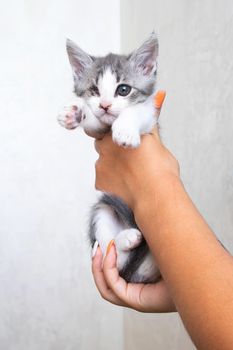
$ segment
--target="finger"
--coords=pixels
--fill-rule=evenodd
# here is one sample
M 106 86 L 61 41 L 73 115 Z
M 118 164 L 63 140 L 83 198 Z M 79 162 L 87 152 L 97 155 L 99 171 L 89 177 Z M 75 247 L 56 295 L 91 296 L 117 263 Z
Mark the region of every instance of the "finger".
M 151 136 L 152 134 L 153 138 L 155 138 L 161 145 L 162 143 L 159 132 L 159 128 L 158 124 L 154 126 L 150 133 Z
M 162 313 L 167 312 L 175 312 L 176 310 L 175 304 L 173 302 L 169 294 L 166 286 L 164 280 L 161 279 L 161 280 L 155 283 L 151 284 L 144 284 L 141 289 L 139 295 L 138 302 L 141 308 L 142 306 L 144 310 L 144 312 L 158 312 Z
M 96 151 L 99 155 L 102 155 L 101 147 L 101 143 L 102 139 L 95 139 L 94 143 L 94 147 Z
M 161 109 L 166 95 L 165 91 L 160 91 L 162 90 L 158 91 L 154 97 L 155 114 L 155 117 L 158 119 L 160 115 Z
M 142 304 L 139 303 L 140 288 L 145 285 L 137 283 L 133 284 L 134 283 L 127 283 L 119 274 L 116 264 L 116 257 L 117 259 L 115 244 L 109 244 L 108 251 L 103 264 L 103 270 L 106 281 L 108 285 L 117 297 L 129 307 L 134 309 L 138 311 L 144 312 L 145 310 Z
M 103 257 L 100 249 L 98 246 L 95 256 L 93 257 L 92 264 L 92 271 L 95 283 L 98 290 L 103 299 L 104 299 L 116 305 L 122 306 L 126 306 L 125 305 L 114 293 L 108 286 L 105 280 L 105 279 L 102 268 L 102 263 Z
M 126 301 L 127 303 L 127 285 L 126 281 L 122 278 L 120 276 L 117 267 L 116 262 L 117 258 L 115 245 L 113 240 L 112 242 L 111 240 L 108 247 L 106 256 L 103 263 L 103 270 L 105 278 L 107 284 L 113 291 L 118 298 L 124 302 Z
M 97 153 L 99 154 L 100 153 L 97 140 L 95 140 L 94 143 L 94 147 Z
M 156 124 L 151 131 L 150 134 L 154 136 L 159 140 L 160 140 L 160 137 L 158 127 Z
M 108 153 L 109 151 L 110 145 L 112 150 L 117 149 L 119 146 L 113 143 L 112 139 L 112 135 L 109 133 L 106 133 L 102 139 L 96 139 L 95 142 L 95 148 L 97 152 L 97 153 L 102 154 L 104 152 Z
M 162 105 L 166 96 L 166 92 L 162 90 L 159 90 L 154 97 L 154 104 L 156 111 L 156 115 L 157 119 L 159 117 Z M 161 141 L 160 139 L 158 125 L 155 125 L 151 132 L 149 133 L 156 137 L 157 140 Z
M 162 90 L 159 90 L 156 94 L 154 98 L 154 104 L 156 109 L 161 109 L 163 103 L 166 96 L 166 92 Z
M 164 281 L 160 281 L 156 283 L 152 284 L 132 283 L 127 283 L 124 279 L 120 277 L 116 264 L 116 252 L 114 244 L 111 244 L 108 249 L 108 252 L 104 260 L 103 267 L 104 274 L 107 284 L 118 298 L 127 305 L 127 306 L 142 312 L 169 312 L 176 311 L 174 304 L 171 299 L 165 286 Z

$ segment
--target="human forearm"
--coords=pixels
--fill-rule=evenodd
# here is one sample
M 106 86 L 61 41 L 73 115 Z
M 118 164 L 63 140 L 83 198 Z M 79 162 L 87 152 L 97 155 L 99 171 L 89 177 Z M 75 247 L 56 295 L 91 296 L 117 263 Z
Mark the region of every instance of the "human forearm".
M 233 320 L 233 263 L 232 258 L 221 246 L 213 233 L 195 207 L 185 191 L 181 182 L 178 177 L 169 175 L 159 179 L 152 184 L 148 184 L 148 189 L 145 196 L 141 193 L 135 208 L 135 217 L 158 263 L 171 295 L 189 333 L 199 349 L 231 349 L 233 342 L 232 328 Z
M 136 220 L 148 243 L 151 250 L 157 261 L 169 292 L 181 316 L 188 331 L 198 348 L 206 350 L 224 349 L 232 349 L 233 343 L 232 327 L 233 323 L 233 263 L 232 258 L 219 243 L 213 233 L 199 213 L 188 196 L 179 177 L 179 167 L 177 161 L 161 143 L 157 132 L 153 135 L 142 136 L 140 147 L 134 150 L 121 148 L 113 144 L 109 135 L 96 143 L 100 157 L 96 165 L 96 187 L 101 190 L 112 193 L 121 197 L 133 209 Z M 117 278 L 111 285 L 112 290 L 115 290 Z M 107 268 L 104 276 L 110 281 L 111 269 L 107 278 Z

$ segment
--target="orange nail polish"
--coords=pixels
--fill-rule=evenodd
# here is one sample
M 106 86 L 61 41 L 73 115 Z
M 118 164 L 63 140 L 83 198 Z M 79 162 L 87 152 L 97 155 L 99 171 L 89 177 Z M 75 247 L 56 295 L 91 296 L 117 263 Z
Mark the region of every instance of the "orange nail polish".
M 154 98 L 154 103 L 156 108 L 161 108 L 162 105 L 166 95 L 166 92 L 162 90 L 161 90 L 157 92 Z
M 115 244 L 114 239 L 112 239 L 109 243 L 107 249 L 106 254 L 107 256 L 112 246 Z

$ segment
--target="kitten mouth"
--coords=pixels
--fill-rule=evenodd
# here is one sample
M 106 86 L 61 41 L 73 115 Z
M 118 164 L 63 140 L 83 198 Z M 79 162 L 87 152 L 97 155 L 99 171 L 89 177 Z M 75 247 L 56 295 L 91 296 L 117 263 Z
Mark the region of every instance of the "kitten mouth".
M 103 113 L 100 117 L 100 118 L 105 117 L 118 118 L 116 117 L 118 116 L 113 113 L 109 111 L 107 111 Z
M 115 114 L 114 114 L 110 112 L 106 112 L 105 114 L 104 112 L 104 115 L 114 117 L 116 118 Z
M 105 113 L 101 116 L 99 118 L 101 121 L 109 125 L 110 125 L 116 120 L 117 116 L 111 113 L 107 112 L 108 113 Z

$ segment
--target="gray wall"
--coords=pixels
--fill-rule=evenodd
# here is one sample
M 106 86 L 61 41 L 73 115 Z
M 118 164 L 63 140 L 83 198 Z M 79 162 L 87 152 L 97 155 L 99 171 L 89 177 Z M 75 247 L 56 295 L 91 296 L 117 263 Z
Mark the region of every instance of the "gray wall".
M 128 52 L 140 43 L 154 28 L 158 34 L 160 42 L 159 75 L 159 87 L 167 90 L 167 96 L 161 117 L 162 135 L 164 141 L 180 162 L 182 178 L 187 189 L 197 206 L 215 232 L 221 239 L 228 249 L 233 253 L 233 149 L 232 145 L 233 129 L 233 2 L 229 0 L 198 0 L 194 1 L 180 0 L 175 1 L 165 0 L 121 0 L 121 28 L 122 50 Z M 130 350 L 149 349 L 168 350 L 183 350 L 194 349 L 187 336 L 177 315 L 141 315 L 132 311 L 125 311 L 125 349 Z
M 88 208 L 95 198 L 93 165 L 96 158 L 92 141 L 79 131 L 70 133 L 59 127 L 56 122 L 57 110 L 72 100 L 72 85 L 71 72 L 64 48 L 65 37 L 70 37 L 91 53 L 104 54 L 109 50 L 120 52 L 120 31 L 123 51 L 128 51 L 140 43 L 154 27 L 160 34 L 160 86 L 167 90 L 167 97 L 161 118 L 163 139 L 180 161 L 184 182 L 193 199 L 207 220 L 226 245 L 232 252 L 233 200 L 233 159 L 231 141 L 233 131 L 232 110 L 233 6 L 231 1 L 137 1 L 121 0 L 121 24 L 120 19 L 120 0 L 109 1 L 53 0 L 9 0 L 0 2 L 0 38 L 1 42 L 0 87 L 0 157 L 1 161 L 0 182 L 0 348 L 6 350 L 104 350 L 171 349 L 187 350 L 192 348 L 189 338 L 185 336 L 182 324 L 177 315 L 144 315 L 131 311 L 124 311 L 101 300 L 92 280 L 88 245 L 86 241 L 86 223 Z

